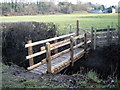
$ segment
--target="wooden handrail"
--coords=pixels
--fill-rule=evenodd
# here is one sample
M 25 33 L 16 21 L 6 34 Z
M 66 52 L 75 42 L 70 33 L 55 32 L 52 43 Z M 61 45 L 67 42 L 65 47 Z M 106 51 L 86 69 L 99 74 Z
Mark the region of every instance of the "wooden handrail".
M 43 54 L 46 53 L 46 50 L 42 51 L 41 51 L 28 56 L 26 56 L 26 59 L 29 59 Z M 68 42 L 61 44 L 61 45 L 50 48 L 51 51 L 60 47 L 70 44 L 70 42 Z
M 58 46 L 62 44 L 70 41 L 70 39 L 68 39 L 55 43 L 51 44 L 50 46 L 51 48 L 57 46 Z M 43 46 L 42 48 L 41 46 L 41 51 L 45 50 L 45 46 Z
M 52 47 L 50 50 L 53 50 L 61 47 L 66 45 L 70 44 L 70 39 L 68 39 L 63 41 L 56 43 L 58 44 L 53 44 L 49 46 Z M 30 59 L 43 54 L 46 53 L 45 47 L 42 47 L 42 50 L 44 50 L 30 55 L 25 57 L 27 58 L 25 59 Z M 80 35 L 75 37 L 73 38 L 75 39 L 79 39 L 77 38 L 81 39 L 79 38 L 84 38 L 84 35 Z M 57 46 L 55 45 L 60 44 Z
M 52 41 L 53 41 L 64 38 L 74 35 L 75 35 L 75 33 L 71 33 L 71 34 L 61 36 L 52 38 L 45 40 L 40 41 L 28 44 L 25 45 L 25 49 L 26 48 L 34 46 L 45 43 Z
M 33 70 L 33 69 L 42 65 L 46 63 L 46 59 L 41 60 L 39 63 L 38 63 L 34 65 L 27 68 L 29 70 Z M 70 51 L 70 47 L 69 49 L 67 49 L 52 56 L 51 55 L 51 60 L 52 60 Z M 83 42 L 80 43 L 73 47 L 73 49 L 75 49 L 83 45 L 85 43 Z M 86 42 L 89 43 L 90 43 L 90 41 Z

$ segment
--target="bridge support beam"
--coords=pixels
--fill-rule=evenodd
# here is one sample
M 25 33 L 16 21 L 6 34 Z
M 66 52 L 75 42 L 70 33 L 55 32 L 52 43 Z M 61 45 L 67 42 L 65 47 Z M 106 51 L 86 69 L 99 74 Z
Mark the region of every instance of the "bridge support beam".
M 73 36 L 71 36 L 70 41 L 71 42 L 70 45 L 70 54 L 71 66 L 74 66 L 74 49 L 73 48 L 74 40 Z
M 33 50 L 32 46 L 28 48 L 28 55 L 32 55 L 33 54 Z M 29 60 L 29 64 L 30 66 L 34 65 L 34 61 L 33 58 L 30 58 Z M 29 39 L 28 44 L 31 44 L 32 42 L 32 40 L 30 40 Z
M 50 43 L 46 43 L 46 55 L 47 67 L 47 73 L 51 73 L 51 52 L 50 47 Z

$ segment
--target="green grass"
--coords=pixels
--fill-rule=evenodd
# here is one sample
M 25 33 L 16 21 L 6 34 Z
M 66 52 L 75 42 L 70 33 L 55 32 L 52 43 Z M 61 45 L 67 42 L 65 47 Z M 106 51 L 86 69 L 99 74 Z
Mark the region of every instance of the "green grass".
M 80 14 L 68 14 L 52 15 L 44 15 L 28 16 L 1 16 L 0 18 L 0 22 L 28 22 L 32 21 L 41 22 L 52 22 L 56 24 L 59 28 L 58 31 L 61 33 L 68 33 L 69 29 L 69 25 L 72 24 L 73 28 L 77 27 L 76 26 L 76 20 L 79 20 L 80 22 L 80 27 L 83 28 L 91 28 L 91 26 L 94 26 L 96 28 L 105 28 L 113 22 L 114 26 L 117 24 L 118 24 L 118 14 L 99 14 L 87 13 L 84 13 Z M 73 30 L 74 32 L 74 28 Z

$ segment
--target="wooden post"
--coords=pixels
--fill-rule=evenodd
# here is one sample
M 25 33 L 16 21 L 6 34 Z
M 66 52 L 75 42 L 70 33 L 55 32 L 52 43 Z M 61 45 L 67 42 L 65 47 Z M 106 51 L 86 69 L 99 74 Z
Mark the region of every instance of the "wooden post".
M 97 38 L 96 33 L 96 29 L 94 29 L 94 50 L 96 50 L 96 40 Z
M 57 48 L 54 50 L 55 54 L 58 53 L 58 48 Z M 55 40 L 54 43 L 57 43 L 57 40 Z M 57 35 L 54 36 L 57 37 Z
M 118 45 L 120 42 L 120 26 L 117 26 L 117 30 L 118 36 Z
M 51 52 L 50 47 L 50 43 L 46 43 L 46 55 L 47 67 L 47 73 L 51 73 Z
M 79 20 L 77 20 L 77 27 L 76 36 L 79 36 Z M 79 42 L 79 40 L 77 40 L 77 45 Z
M 33 54 L 33 48 L 32 47 L 28 47 L 28 54 L 31 55 Z M 34 65 L 34 61 L 33 58 L 30 58 L 29 60 L 29 64 L 30 66 Z M 30 40 L 29 39 L 28 44 L 32 43 L 32 40 Z
M 111 28 L 113 28 L 113 21 L 111 24 Z
M 70 24 L 69 34 L 72 33 L 72 25 Z
M 84 37 L 84 50 L 86 54 L 87 48 L 87 34 L 85 32 Z
M 107 40 L 109 46 L 110 43 L 110 26 L 108 26 L 107 31 Z
M 93 50 L 93 27 L 91 27 L 91 47 Z
M 71 42 L 70 45 L 70 54 L 71 66 L 75 65 L 74 64 L 74 49 L 73 48 L 74 40 L 73 36 L 71 36 L 70 41 Z

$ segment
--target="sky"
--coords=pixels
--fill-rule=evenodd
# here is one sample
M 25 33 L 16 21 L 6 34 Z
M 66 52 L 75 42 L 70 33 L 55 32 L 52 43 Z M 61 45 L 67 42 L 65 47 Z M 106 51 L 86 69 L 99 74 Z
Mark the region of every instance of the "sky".
M 78 1 L 80 1 L 84 3 L 86 2 L 90 2 L 96 4 L 97 3 L 98 4 L 102 4 L 106 6 L 117 5 L 118 7 L 118 4 L 119 0 L 50 0 L 53 1 L 57 1 L 61 2 L 62 1 L 66 1 L 70 2 L 75 3 Z M 49 0 L 20 0 L 23 1 L 29 1 L 33 2 L 36 1 L 34 2 L 39 1 L 51 1 Z M 12 1 L 10 0 L 0 0 L 1 1 Z M 12 0 L 14 1 L 16 0 Z

